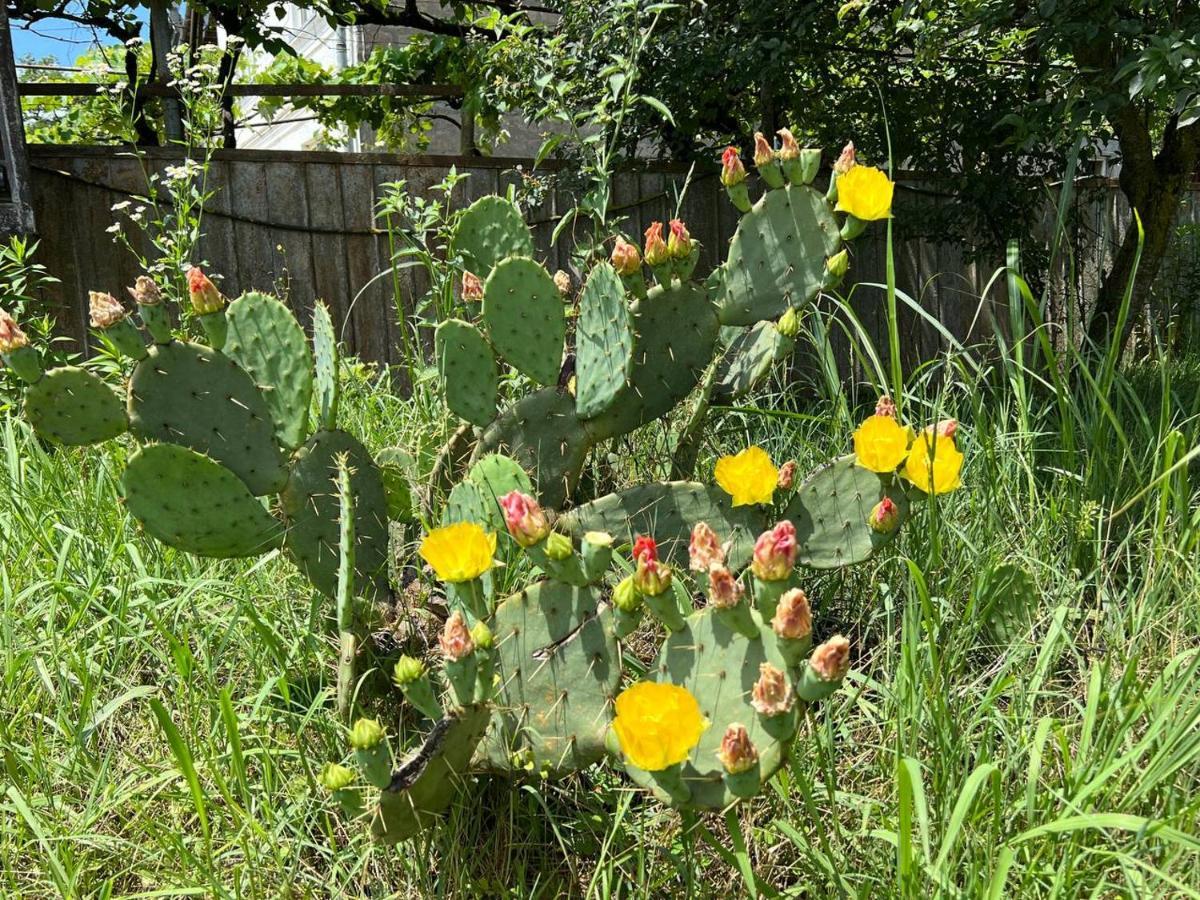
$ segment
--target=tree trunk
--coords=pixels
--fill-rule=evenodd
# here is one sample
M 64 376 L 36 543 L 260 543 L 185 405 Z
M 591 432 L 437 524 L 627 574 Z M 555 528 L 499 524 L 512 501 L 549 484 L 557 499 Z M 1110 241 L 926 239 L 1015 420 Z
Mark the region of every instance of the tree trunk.
M 145 95 L 140 92 L 140 76 L 138 68 L 138 58 L 136 50 L 125 50 L 125 66 L 129 87 L 129 97 L 131 113 L 131 122 L 134 129 L 138 146 L 159 146 L 159 141 L 157 133 L 153 125 L 147 118 L 145 112 Z
M 236 120 L 234 114 L 234 99 L 228 88 L 233 84 L 234 75 L 240 54 L 240 45 L 232 49 L 227 48 L 221 59 L 219 69 L 219 82 L 221 93 L 221 115 L 222 145 L 224 149 L 236 149 Z
M 1121 189 L 1131 206 L 1140 216 L 1144 233 L 1140 260 L 1134 273 L 1138 250 L 1138 231 L 1136 223 L 1131 223 L 1124 236 L 1111 270 L 1103 280 L 1088 327 L 1088 337 L 1101 351 L 1117 340 L 1119 353 L 1124 351 L 1139 312 L 1146 306 L 1153 283 L 1161 268 L 1184 193 L 1190 184 L 1197 164 L 1197 126 L 1178 129 L 1173 121 L 1168 124 L 1161 151 L 1155 157 L 1143 151 L 1149 135 L 1140 123 L 1133 133 L 1121 126 L 1116 129 L 1122 150 Z M 1132 296 L 1129 315 L 1119 335 L 1115 333 L 1124 295 L 1132 280 Z M 1126 139 L 1134 140 L 1138 145 L 1127 152 Z

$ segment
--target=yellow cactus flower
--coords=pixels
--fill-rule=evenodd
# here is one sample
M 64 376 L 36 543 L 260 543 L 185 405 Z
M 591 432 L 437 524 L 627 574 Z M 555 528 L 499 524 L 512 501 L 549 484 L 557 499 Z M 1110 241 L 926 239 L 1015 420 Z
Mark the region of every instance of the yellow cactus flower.
M 686 689 L 678 685 L 645 681 L 634 684 L 618 695 L 615 701 L 615 716 L 612 726 L 625 757 L 635 766 L 648 771 L 660 771 L 685 760 L 710 724 L 702 715 L 696 698 Z
M 961 486 L 960 474 L 964 456 L 957 448 L 953 437 L 923 432 L 917 439 L 907 459 L 903 474 L 914 485 L 927 494 L 940 494 L 955 490 Z
M 871 221 L 890 217 L 894 190 L 894 184 L 883 171 L 874 167 L 856 165 L 843 174 L 839 175 L 837 181 L 838 202 L 836 210 L 847 213 L 863 221 Z
M 497 542 L 496 534 L 485 532 L 482 527 L 474 523 L 458 523 L 433 530 L 421 542 L 419 554 L 434 570 L 439 580 L 446 582 L 465 582 L 476 578 L 492 567 Z
M 734 507 L 759 503 L 770 503 L 778 483 L 779 472 L 766 452 L 758 447 L 750 447 L 737 454 L 720 458 L 715 466 L 714 475 L 717 484 L 732 497 Z
M 911 431 L 898 423 L 894 417 L 875 414 L 865 419 L 853 434 L 854 451 L 859 465 L 873 472 L 882 473 L 894 472 L 906 459 L 912 439 Z

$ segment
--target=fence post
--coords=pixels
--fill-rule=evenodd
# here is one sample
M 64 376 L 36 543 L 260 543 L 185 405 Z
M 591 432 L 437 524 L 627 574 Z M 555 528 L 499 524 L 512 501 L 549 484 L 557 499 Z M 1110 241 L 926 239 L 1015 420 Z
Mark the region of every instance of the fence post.
M 173 30 L 170 23 L 166 0 L 150 0 L 150 32 L 154 74 L 157 81 L 165 86 L 172 79 L 166 57 L 172 48 Z M 164 127 L 168 143 L 183 143 L 184 135 L 180 103 L 178 99 L 168 96 L 163 102 Z

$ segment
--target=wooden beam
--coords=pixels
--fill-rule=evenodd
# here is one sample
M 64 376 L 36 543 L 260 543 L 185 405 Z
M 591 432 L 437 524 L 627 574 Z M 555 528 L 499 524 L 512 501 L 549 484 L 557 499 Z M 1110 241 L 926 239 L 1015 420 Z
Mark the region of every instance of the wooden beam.
M 31 187 L 20 103 L 16 90 L 16 73 L 6 8 L 0 3 L 0 161 L 9 187 L 8 196 L 0 198 L 0 234 L 34 232 L 35 224 L 32 206 Z
M 362 96 L 403 97 L 418 99 L 454 99 L 463 96 L 459 88 L 447 85 L 353 84 L 248 84 L 231 85 L 227 93 L 236 97 Z M 22 96 L 93 96 L 121 82 L 107 84 L 51 82 L 28 82 L 17 85 Z M 152 83 L 139 86 L 140 93 L 155 97 L 180 97 L 178 89 L 163 84 Z

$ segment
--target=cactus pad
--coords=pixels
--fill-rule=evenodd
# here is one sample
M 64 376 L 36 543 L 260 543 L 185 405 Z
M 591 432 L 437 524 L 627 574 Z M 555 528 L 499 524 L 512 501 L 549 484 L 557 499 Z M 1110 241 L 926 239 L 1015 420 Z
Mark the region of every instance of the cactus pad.
M 545 772 L 562 773 L 578 770 L 599 760 L 605 753 L 604 740 L 611 717 L 611 704 L 621 676 L 616 642 L 607 623 L 609 609 L 598 609 L 599 594 L 595 589 L 575 587 L 545 579 L 508 598 L 497 607 L 492 628 L 498 650 L 500 683 L 493 723 L 482 750 L 491 766 L 509 770 L 515 753 Z
M 453 713 L 438 723 L 421 748 L 400 766 L 393 774 L 391 783 L 380 791 L 378 807 L 371 818 L 371 833 L 376 839 L 389 844 L 405 840 L 434 824 L 464 785 L 466 769 L 489 722 L 487 706 L 469 706 Z
M 635 340 L 634 358 L 629 381 L 604 413 L 589 420 L 589 425 L 602 439 L 628 433 L 667 414 L 696 387 L 711 361 L 719 328 L 716 311 L 703 287 L 690 283 L 675 283 L 669 288 L 656 287 L 633 305 Z
M 514 367 L 545 386 L 556 383 L 561 368 L 566 330 L 564 304 L 551 276 L 541 264 L 530 258 L 507 258 L 498 263 L 488 277 L 484 288 L 483 317 L 492 345 Z
M 1021 566 L 1011 563 L 1003 563 L 989 568 L 976 591 L 979 614 L 983 621 L 985 635 L 992 646 L 1006 649 L 1019 644 L 1028 638 L 1037 611 L 1038 597 L 1036 587 L 1030 574 Z
M 602 262 L 592 269 L 580 295 L 576 345 L 576 394 L 578 411 L 581 418 L 590 418 L 606 410 L 617 398 L 629 379 L 634 353 L 633 322 L 621 280 L 610 263 Z
M 315 366 L 314 387 L 317 401 L 318 427 L 324 430 L 336 429 L 338 403 L 340 388 L 338 375 L 339 369 L 339 359 L 335 329 L 327 306 L 319 301 L 314 305 L 313 318 L 313 354 Z
M 249 374 L 259 387 L 271 415 L 279 445 L 289 450 L 297 448 L 307 435 L 313 383 L 313 360 L 303 331 L 288 307 L 272 296 L 251 291 L 230 304 L 227 311 L 228 334 L 223 351 Z
M 595 441 L 586 424 L 580 421 L 576 413 L 574 400 L 569 393 L 552 388 L 543 388 L 523 398 L 501 414 L 484 432 L 477 446 L 476 455 L 502 450 L 513 459 L 530 475 L 537 487 L 542 504 L 552 508 L 560 507 L 576 486 L 588 453 Z
M 151 536 L 173 547 L 203 556 L 224 558 L 254 556 L 279 546 L 283 537 L 283 527 L 248 490 L 243 482 L 229 469 L 190 449 L 169 443 L 142 446 L 130 459 L 122 477 L 122 487 L 127 507 Z
M 499 454 L 489 454 L 479 459 L 472 467 L 467 479 L 477 490 L 484 508 L 484 519 L 478 521 L 485 522 L 490 529 L 503 533 L 507 526 L 498 499 L 513 490 L 532 495 L 535 490 L 528 475 L 514 460 Z
M 713 403 L 722 403 L 748 394 L 771 372 L 773 365 L 790 353 L 794 346 L 794 340 L 781 334 L 771 321 L 763 321 L 750 329 L 741 331 L 729 344 L 725 350 L 718 365 L 712 395 Z
M 128 422 L 126 412 L 118 395 L 94 373 L 76 367 L 61 367 L 50 370 L 25 390 L 25 415 L 38 434 L 45 438 L 64 445 L 82 445 L 99 443 L 117 436 L 127 430 Z
M 279 491 L 288 478 L 276 442 L 271 412 L 251 377 L 226 355 L 201 345 L 178 341 L 150 346 L 147 357 L 137 364 L 130 379 L 128 406 L 131 429 L 140 440 L 176 443 L 204 454 L 235 472 L 256 496 Z
M 486 279 L 493 268 L 503 259 L 514 256 L 531 257 L 534 249 L 531 233 L 516 205 L 500 196 L 486 196 L 476 201 L 461 214 L 455 226 L 451 239 L 451 250 L 462 255 L 467 269 L 482 280 Z
M 879 475 L 857 465 L 854 455 L 839 459 L 813 474 L 799 488 L 783 514 L 795 524 L 800 551 L 798 559 L 800 564 L 820 569 L 834 568 L 859 563 L 871 557 L 874 552 L 891 541 L 908 516 L 909 502 L 894 477 Z M 886 496 L 895 503 L 899 517 L 896 529 L 888 534 L 877 533 L 868 523 L 869 512 Z
M 340 505 L 336 481 L 338 455 L 347 454 L 354 502 L 356 594 L 374 597 L 386 594 L 387 528 L 387 502 L 382 476 L 367 450 L 352 435 L 335 430 L 316 432 L 295 455 L 287 483 L 281 494 L 281 506 L 288 529 L 285 548 L 300 569 L 319 591 L 331 597 L 335 596 L 337 582 Z
M 662 791 L 654 774 L 626 764 L 632 780 L 651 790 L 665 802 L 692 807 L 721 809 L 738 799 L 725 784 L 725 770 L 716 755 L 727 727 L 735 722 L 744 725 L 759 756 L 759 777 L 763 783 L 786 762 L 788 745 L 795 732 L 799 712 L 795 706 L 788 712 L 770 718 L 759 714 L 751 704 L 751 691 L 760 674 L 759 667 L 764 661 L 787 673 L 788 668 L 772 629 L 760 625 L 760 637 L 752 639 L 733 629 L 710 609 L 688 616 L 684 628 L 669 634 L 651 671 L 655 679 L 684 687 L 696 697 L 702 714 L 710 723 L 687 760 L 682 763 L 682 782 L 690 791 L 690 798 L 682 805 Z
M 605 496 L 571 510 L 560 517 L 559 523 L 576 538 L 588 531 L 606 531 L 620 541 L 633 541 L 638 534 L 652 535 L 658 543 L 660 556 L 677 566 L 687 566 L 688 545 L 692 528 L 698 521 L 705 521 L 715 530 L 722 543 L 732 541 L 728 555 L 729 565 L 735 569 L 749 561 L 755 539 L 768 526 L 763 516 L 754 506 L 732 507 L 730 496 L 719 488 L 692 482 L 668 482 L 646 484 Z
M 782 189 L 768 191 L 740 221 L 730 245 L 727 261 L 720 270 L 718 297 L 721 322 L 728 325 L 750 325 L 762 320 L 778 318 L 788 307 L 803 308 L 819 294 L 824 278 L 826 258 L 836 252 L 840 244 L 839 228 L 829 203 L 821 193 L 808 186 L 789 186 Z
M 498 386 L 498 368 L 493 352 L 487 341 L 475 326 L 458 319 L 448 319 L 440 324 L 436 331 L 436 342 L 438 365 L 448 408 L 458 416 L 476 425 L 485 426 L 495 417 Z

